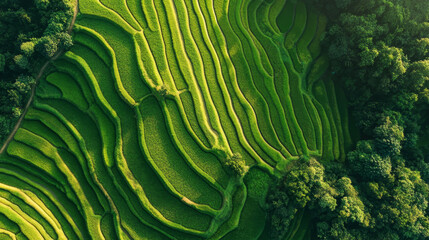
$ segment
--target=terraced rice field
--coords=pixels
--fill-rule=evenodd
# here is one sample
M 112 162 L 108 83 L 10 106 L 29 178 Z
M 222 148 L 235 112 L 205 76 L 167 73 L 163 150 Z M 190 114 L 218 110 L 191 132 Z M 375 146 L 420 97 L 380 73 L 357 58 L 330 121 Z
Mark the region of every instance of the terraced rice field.
M 303 154 L 320 157 L 327 160 L 344 158 L 345 149 L 350 142 L 347 126 L 347 113 L 336 97 L 337 90 L 325 73 L 328 62 L 321 52 L 319 42 L 327 20 L 310 6 L 295 0 L 164 0 L 79 0 L 80 14 L 74 28 L 74 47 L 55 62 L 38 86 L 35 100 L 16 136 L 0 159 L 0 239 L 180 239 L 268 239 L 264 201 L 269 183 L 284 171 L 287 163 Z M 307 213 L 300 213 L 288 239 L 309 239 Z M 240 169 L 248 173 L 243 177 L 228 169 L 227 164 L 242 159 L 245 164 Z

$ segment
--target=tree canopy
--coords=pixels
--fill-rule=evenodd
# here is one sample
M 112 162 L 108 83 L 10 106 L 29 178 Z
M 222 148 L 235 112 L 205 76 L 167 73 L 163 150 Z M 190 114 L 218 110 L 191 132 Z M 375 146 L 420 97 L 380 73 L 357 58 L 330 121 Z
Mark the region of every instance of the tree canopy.
M 346 162 L 327 162 L 323 159 L 295 162 L 277 185 L 272 190 L 267 200 L 270 205 L 272 234 L 274 239 L 282 239 L 292 221 L 296 212 L 305 209 L 311 209 L 314 223 L 316 227 L 313 235 L 319 239 L 386 239 L 416 240 L 429 238 L 429 150 L 427 146 L 429 129 L 429 1 L 369 0 L 338 0 L 334 1 L 318 0 L 308 0 L 328 16 L 329 22 L 322 44 L 330 61 L 330 73 L 337 85 L 341 86 L 348 97 L 353 123 L 361 133 L 354 149 L 347 154 Z
M 71 36 L 66 32 L 73 15 L 73 0 L 4 0 L 0 2 L 0 142 L 6 137 L 15 121 L 19 117 L 26 102 L 31 88 L 35 81 L 34 77 L 40 68 L 42 63 L 55 54 L 59 48 L 69 48 L 72 44 Z

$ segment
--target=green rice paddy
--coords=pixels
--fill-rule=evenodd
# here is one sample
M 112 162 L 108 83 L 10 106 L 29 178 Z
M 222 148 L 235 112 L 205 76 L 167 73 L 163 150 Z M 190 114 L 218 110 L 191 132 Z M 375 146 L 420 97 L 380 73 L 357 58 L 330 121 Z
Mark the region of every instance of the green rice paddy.
M 268 239 L 264 200 L 269 183 L 284 172 L 287 163 L 304 154 L 323 158 L 327 160 L 343 159 L 350 143 L 344 97 L 335 98 L 339 91 L 324 74 L 327 68 L 326 58 L 321 53 L 319 42 L 327 20 L 310 6 L 296 0 L 181 0 L 149 1 L 129 0 L 79 0 L 80 13 L 74 27 L 74 46 L 53 64 L 38 86 L 35 99 L 14 139 L 0 158 L 0 239 L 151 239 L 232 239 Z M 299 213 L 286 239 L 310 239 L 307 213 Z M 237 176 L 225 166 L 225 161 L 240 155 L 249 173 L 245 176 Z

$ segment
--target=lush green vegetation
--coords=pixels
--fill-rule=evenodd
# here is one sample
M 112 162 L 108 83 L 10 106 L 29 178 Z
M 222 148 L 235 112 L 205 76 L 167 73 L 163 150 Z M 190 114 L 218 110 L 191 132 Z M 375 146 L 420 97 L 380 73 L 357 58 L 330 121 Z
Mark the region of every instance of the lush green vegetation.
M 295 213 L 302 209 L 309 209 L 313 214 L 312 220 L 315 226 L 314 239 L 427 239 L 429 235 L 429 211 L 427 203 L 429 199 L 429 165 L 427 142 L 428 125 L 429 49 L 429 1 L 386 1 L 382 0 L 360 1 L 319 1 L 310 2 L 317 5 L 330 19 L 322 45 L 325 47 L 330 63 L 328 75 L 343 89 L 349 100 L 350 110 L 355 127 L 360 133 L 354 149 L 348 153 L 345 162 L 338 161 L 328 162 L 324 159 L 303 161 L 296 162 L 272 191 L 269 198 L 272 216 L 271 221 L 273 237 L 283 240 L 294 221 Z
M 352 112 L 357 126 L 362 134 L 361 138 L 367 140 L 374 140 L 377 147 L 377 153 L 383 157 L 401 154 L 409 166 L 420 170 L 428 181 L 427 168 L 424 158 L 428 149 L 424 145 L 427 133 L 427 126 L 429 55 L 429 3 L 425 1 L 369 1 L 336 6 L 340 15 L 336 16 L 331 16 L 334 20 L 328 29 L 325 41 L 330 59 L 332 72 L 336 81 L 344 84 L 346 93 L 349 97 Z
M 71 36 L 66 32 L 73 15 L 74 5 L 74 0 L 2 0 L 0 3 L 0 118 L 0 142 L 4 141 L 17 119 L 21 115 L 28 98 L 31 89 L 35 83 L 35 79 L 42 65 L 57 52 L 60 48 L 65 49 L 69 48 L 72 44 Z
M 13 239 L 227 239 L 345 239 L 425 239 L 429 237 L 429 164 L 427 159 L 429 54 L 429 5 L 424 1 L 368 0 L 363 1 L 285 0 L 217 0 L 155 1 L 79 0 L 79 17 L 73 28 L 74 45 L 43 72 L 34 100 L 14 138 L 0 158 L 0 238 Z M 71 14 L 69 1 L 6 1 L 7 11 L 0 11 L 0 21 L 15 21 L 22 25 L 10 31 L 11 24 L 0 25 L 8 35 L 0 55 L 0 69 L 6 78 L 2 95 L 5 117 L 15 111 L 17 116 L 34 79 L 34 71 L 59 48 L 70 47 L 70 38 L 65 32 Z M 21 100 L 6 106 L 12 95 Z
M 271 232 L 273 239 L 285 239 L 297 218 L 299 211 L 311 211 L 311 216 L 307 216 L 314 225 L 314 239 L 426 239 L 429 235 L 429 218 L 427 214 L 427 200 L 429 192 L 429 185 L 421 179 L 420 172 L 406 167 L 402 164 L 395 165 L 388 175 L 386 179 L 372 179 L 380 173 L 372 170 L 379 165 L 381 160 L 372 158 L 361 154 L 362 160 L 350 159 L 355 164 L 361 164 L 369 159 L 373 161 L 366 175 L 371 177 L 362 177 L 361 175 L 348 170 L 336 162 L 321 164 L 315 159 L 302 159 L 290 165 L 290 169 L 282 180 L 274 188 L 267 199 L 271 216 Z M 358 145 L 358 152 L 363 147 Z
M 347 108 L 338 101 L 336 96 L 340 89 L 333 85 L 331 79 L 322 77 L 328 66 L 327 57 L 321 52 L 320 41 L 326 26 L 326 18 L 305 2 L 280 0 L 206 1 L 146 1 L 80 0 L 79 5 L 80 14 L 73 29 L 74 46 L 54 63 L 43 76 L 37 88 L 35 100 L 16 135 L 0 158 L 1 190 L 7 186 L 23 189 L 17 197 L 8 199 L 0 203 L 16 210 L 0 216 L 0 225 L 12 235 L 25 236 L 36 233 L 47 239 L 65 235 L 68 239 L 269 239 L 266 197 L 270 185 L 287 172 L 289 164 L 303 155 L 331 160 L 344 159 L 351 142 L 347 124 Z M 292 238 L 309 239 L 308 216 L 301 211 L 293 231 L 288 235 Z M 18 233 L 16 226 L 27 230 Z

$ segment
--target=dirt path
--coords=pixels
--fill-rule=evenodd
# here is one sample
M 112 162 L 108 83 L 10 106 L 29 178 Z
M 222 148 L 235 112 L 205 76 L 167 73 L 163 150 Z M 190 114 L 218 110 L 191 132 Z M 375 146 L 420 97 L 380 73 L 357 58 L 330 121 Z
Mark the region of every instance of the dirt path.
M 60 56 L 61 56 L 64 51 L 65 50 L 61 49 L 55 53 L 42 67 L 36 77 L 36 82 L 32 88 L 31 91 L 30 97 L 25 107 L 23 112 L 15 125 L 15 126 L 7 139 L 3 144 L 0 150 L 0 155 L 2 155 L 11 141 L 12 141 L 17 131 L 21 125 L 24 118 L 30 106 L 33 101 L 36 90 L 36 88 L 37 84 L 44 73 L 49 64 Z M 68 33 L 71 33 L 77 17 L 79 1 L 77 0 L 76 1 L 76 6 L 75 4 L 74 14 L 70 25 L 68 29 Z

